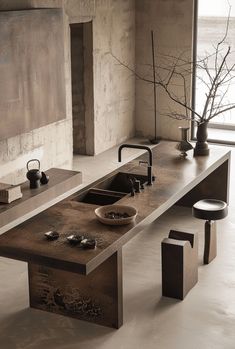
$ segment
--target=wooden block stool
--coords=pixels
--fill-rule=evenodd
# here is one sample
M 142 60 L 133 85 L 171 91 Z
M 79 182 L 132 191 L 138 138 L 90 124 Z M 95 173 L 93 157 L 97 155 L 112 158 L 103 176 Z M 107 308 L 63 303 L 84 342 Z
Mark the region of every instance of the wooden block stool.
M 163 296 L 175 298 L 183 300 L 186 295 L 197 282 L 198 280 L 198 238 L 196 233 L 189 233 L 171 230 L 169 234 L 169 237 L 164 239 L 161 244 L 162 256 L 162 294 Z
M 210 199 L 205 199 L 197 202 L 193 205 L 192 212 L 194 217 L 201 219 L 206 220 L 205 225 L 205 234 L 204 257 L 204 264 L 208 264 L 216 257 L 217 253 L 216 220 L 220 220 L 226 217 L 228 213 L 228 208 L 226 202 L 220 200 Z

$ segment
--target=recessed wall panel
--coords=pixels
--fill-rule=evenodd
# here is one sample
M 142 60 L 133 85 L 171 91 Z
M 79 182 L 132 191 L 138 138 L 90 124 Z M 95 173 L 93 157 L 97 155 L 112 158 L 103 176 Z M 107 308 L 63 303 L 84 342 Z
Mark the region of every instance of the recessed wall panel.
M 64 70 L 64 55 L 63 22 L 62 11 L 59 9 L 39 9 L 35 10 L 13 11 L 0 12 L 0 121 L 0 140 L 21 134 L 48 124 L 65 118 L 65 93 Z

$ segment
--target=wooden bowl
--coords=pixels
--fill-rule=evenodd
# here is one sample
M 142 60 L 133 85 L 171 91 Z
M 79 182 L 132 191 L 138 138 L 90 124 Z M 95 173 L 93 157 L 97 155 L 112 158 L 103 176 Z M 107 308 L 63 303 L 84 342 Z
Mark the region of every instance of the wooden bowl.
M 104 224 L 111 225 L 123 225 L 133 223 L 137 215 L 137 211 L 134 207 L 130 206 L 120 205 L 116 205 L 112 204 L 114 205 L 109 205 L 98 207 L 100 208 L 95 209 L 95 214 L 98 220 Z M 106 215 L 111 212 L 115 214 L 124 214 L 124 213 L 128 214 L 128 217 L 116 218 L 107 218 Z

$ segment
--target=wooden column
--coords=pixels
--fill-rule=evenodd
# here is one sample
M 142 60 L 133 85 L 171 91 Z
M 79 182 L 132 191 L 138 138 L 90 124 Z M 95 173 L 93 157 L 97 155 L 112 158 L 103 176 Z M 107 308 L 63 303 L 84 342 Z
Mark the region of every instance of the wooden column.
M 123 301 L 122 278 L 122 252 L 120 249 L 88 275 L 81 275 L 76 273 L 64 271 L 58 269 L 50 268 L 40 265 L 28 263 L 29 279 L 30 306 L 39 309 L 72 317 L 110 327 L 119 328 L 123 322 Z
M 189 233 L 171 230 L 169 234 L 169 237 L 164 239 L 161 244 L 162 268 L 162 295 L 165 296 L 183 300 L 187 294 L 194 286 L 198 280 L 198 237 L 196 233 Z
M 205 236 L 204 255 L 204 264 L 208 264 L 216 257 L 217 253 L 217 241 L 216 222 L 214 221 L 206 221 L 205 224 Z

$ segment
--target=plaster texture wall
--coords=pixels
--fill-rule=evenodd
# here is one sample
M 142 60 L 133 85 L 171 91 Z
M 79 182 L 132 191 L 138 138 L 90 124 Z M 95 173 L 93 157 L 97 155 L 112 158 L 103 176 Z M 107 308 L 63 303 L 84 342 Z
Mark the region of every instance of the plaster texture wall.
M 66 108 L 66 114 L 63 120 L 19 136 L 0 141 L 0 180 L 15 183 L 24 182 L 26 170 L 25 165 L 28 160 L 35 157 L 41 160 L 43 170 L 53 167 L 70 167 L 72 159 L 72 114 L 71 89 L 70 42 L 69 24 L 93 21 L 93 66 L 94 84 L 93 88 L 94 104 L 94 153 L 99 153 L 117 144 L 134 135 L 135 81 L 134 77 L 130 77 L 128 72 L 123 70 L 116 62 L 110 54 L 112 52 L 120 58 L 133 64 L 135 59 L 135 0 L 129 0 L 10 0 L 0 0 L 0 10 L 15 10 L 37 8 L 47 8 L 58 7 L 63 9 L 64 17 L 64 37 Z M 4 120 L 1 120 L 1 127 L 4 127 Z
M 11 137 L 31 131 L 57 121 L 64 119 L 65 111 L 64 57 L 63 22 L 63 11 L 60 9 L 33 9 L 35 10 L 9 11 L 0 11 L 0 96 L 0 115 L 4 117 L 4 127 L 0 128 L 0 139 L 7 137 Z
M 51 167 L 67 167 L 71 166 L 72 160 L 72 137 L 71 116 L 70 65 L 70 61 L 68 41 L 68 28 L 64 20 L 64 48 L 65 60 L 64 64 L 65 74 L 66 112 L 63 120 L 56 122 L 44 127 L 39 128 L 27 133 L 0 141 L 0 174 L 1 180 L 9 183 L 16 184 L 26 180 L 25 175 L 27 171 L 26 164 L 29 159 L 38 158 L 41 162 L 41 167 L 44 171 Z M 14 0 L 10 1 L 0 1 L 0 10 L 11 10 L 30 9 L 40 7 L 61 7 L 61 1 L 35 1 Z M 1 114 L 1 127 L 4 127 L 4 121 Z
M 143 76 L 152 78 L 152 72 L 148 65 L 152 65 L 151 38 L 151 30 L 154 30 L 156 60 L 158 59 L 158 53 L 162 54 L 178 56 L 184 52 L 185 56 L 191 61 L 192 53 L 193 21 L 193 0 L 136 0 L 136 71 Z M 150 137 L 154 135 L 154 120 L 153 97 L 153 85 L 149 84 L 137 79 L 136 82 L 136 131 L 137 135 Z M 167 139 L 180 139 L 180 133 L 177 126 L 188 126 L 188 122 L 175 120 L 161 114 L 171 110 L 181 112 L 185 112 L 178 106 L 169 100 L 168 96 L 161 90 L 157 87 L 157 135 Z M 181 88 L 172 86 L 172 90 L 176 95 L 183 93 Z M 187 85 L 190 90 L 191 80 L 187 78 Z
M 135 78 L 126 70 L 122 68 L 112 56 L 110 53 L 124 61 L 134 65 L 135 59 L 135 1 L 125 0 L 96 0 L 96 15 L 93 22 L 94 38 L 93 42 L 94 56 L 94 100 L 95 122 L 95 152 L 99 153 L 133 136 L 135 131 Z

